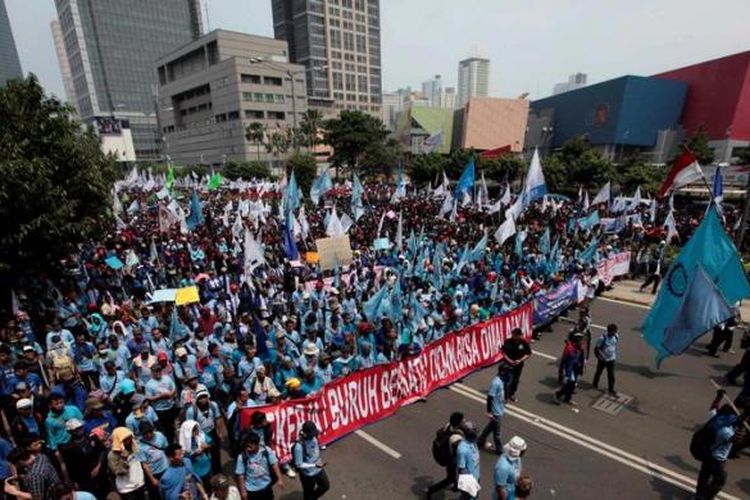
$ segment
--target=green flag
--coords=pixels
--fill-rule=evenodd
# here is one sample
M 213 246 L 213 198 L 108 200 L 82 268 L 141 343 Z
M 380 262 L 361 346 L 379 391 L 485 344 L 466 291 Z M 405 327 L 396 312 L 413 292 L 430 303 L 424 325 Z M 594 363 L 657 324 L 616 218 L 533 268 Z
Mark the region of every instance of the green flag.
M 170 165 L 168 168 L 168 172 L 166 181 L 166 185 L 167 189 L 171 191 L 175 180 L 175 176 L 174 167 Z
M 211 177 L 208 184 L 208 190 L 214 190 L 218 188 L 221 184 L 223 182 L 223 178 L 221 174 L 219 173 L 214 173 Z

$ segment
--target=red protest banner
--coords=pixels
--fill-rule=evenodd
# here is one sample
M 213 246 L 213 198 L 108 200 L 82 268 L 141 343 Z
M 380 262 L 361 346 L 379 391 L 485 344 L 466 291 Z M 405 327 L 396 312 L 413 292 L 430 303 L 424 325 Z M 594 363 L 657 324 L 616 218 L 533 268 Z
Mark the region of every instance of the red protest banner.
M 320 392 L 305 399 L 284 401 L 279 404 L 256 408 L 242 409 L 240 416 L 240 426 L 244 429 L 249 423 L 250 417 L 255 410 L 264 412 L 274 429 L 273 448 L 283 462 L 290 458 L 291 447 L 296 440 L 303 423 L 308 420 L 313 421 L 321 431 L 319 439 L 322 444 L 329 443 L 364 426 L 391 415 L 401 407 L 425 397 L 435 390 L 462 378 L 479 368 L 495 363 L 502 358 L 501 347 L 514 328 L 521 328 L 528 339 L 532 333 L 533 303 L 527 303 L 511 312 L 449 334 L 427 346 L 419 355 L 360 371 L 327 384 Z

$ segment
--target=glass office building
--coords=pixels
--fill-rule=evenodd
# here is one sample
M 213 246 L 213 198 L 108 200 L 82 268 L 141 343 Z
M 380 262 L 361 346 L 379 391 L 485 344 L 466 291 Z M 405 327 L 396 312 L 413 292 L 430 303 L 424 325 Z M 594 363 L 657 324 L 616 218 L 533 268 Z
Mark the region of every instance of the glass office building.
M 75 98 L 74 104 L 82 120 L 92 123 L 103 117 L 118 122 L 131 130 L 137 161 L 158 159 L 161 153 L 161 137 L 157 123 L 158 88 L 154 62 L 165 54 L 201 35 L 203 31 L 200 0 L 55 0 L 64 49 L 57 51 L 67 56 Z
M 5 6 L 4 0 L 0 0 L 0 86 L 4 85 L 7 80 L 22 77 L 22 72 L 14 40 L 9 20 Z

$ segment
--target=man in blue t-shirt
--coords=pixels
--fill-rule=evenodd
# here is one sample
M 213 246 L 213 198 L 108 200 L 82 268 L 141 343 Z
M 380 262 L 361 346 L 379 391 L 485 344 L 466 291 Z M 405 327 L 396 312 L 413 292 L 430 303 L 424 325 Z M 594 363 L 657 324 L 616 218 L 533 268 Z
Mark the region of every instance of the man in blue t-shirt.
M 501 363 L 498 367 L 498 374 L 492 379 L 488 393 L 486 403 L 486 409 L 488 422 L 478 439 L 478 446 L 488 449 L 492 449 L 493 445 L 486 440 L 491 432 L 492 433 L 495 453 L 499 455 L 502 453 L 501 426 L 502 417 L 505 411 L 504 404 L 505 398 L 504 385 L 502 376 L 506 367 Z
M 598 340 L 595 347 L 595 354 L 597 358 L 597 365 L 593 381 L 593 387 L 598 388 L 600 378 L 605 368 L 607 369 L 608 385 L 608 393 L 614 397 L 618 396 L 615 390 L 615 376 L 614 372 L 617 352 L 617 345 L 619 341 L 618 328 L 616 324 L 612 323 L 607 326 L 607 331 Z
M 292 449 L 295 468 L 299 471 L 304 494 L 304 498 L 320 498 L 329 490 L 330 484 L 320 456 L 320 447 L 317 437 L 320 433 L 313 421 L 307 421 L 303 424 L 298 441 L 294 444 Z
M 708 423 L 713 429 L 714 433 L 709 456 L 702 462 L 697 482 L 695 499 L 700 500 L 713 499 L 721 490 L 726 483 L 727 477 L 725 466 L 733 444 L 737 426 L 741 425 L 742 421 L 734 412 L 733 408 L 729 405 L 723 405 L 716 413 Z
M 518 436 L 514 436 L 505 446 L 503 455 L 499 458 L 494 468 L 493 476 L 494 482 L 493 500 L 516 500 L 516 487 L 521 471 L 521 457 L 525 453 L 527 446 L 525 440 Z
M 249 433 L 246 439 L 243 453 L 238 456 L 236 462 L 235 473 L 240 491 L 244 493 L 243 500 L 270 500 L 274 499 L 273 488 L 273 477 L 277 478 L 278 487 L 283 488 L 283 484 L 277 458 L 274 452 L 269 448 L 260 444 L 260 437 L 255 433 Z
M 477 442 L 477 434 L 476 427 L 473 422 L 467 421 L 462 426 L 464 437 L 458 444 L 456 450 L 456 463 L 457 475 L 470 474 L 479 484 L 480 480 L 480 469 L 479 450 Z M 462 498 L 473 498 L 463 491 Z
M 191 494 L 188 498 L 208 500 L 208 497 L 204 489 L 199 476 L 193 470 L 192 465 L 189 459 L 184 457 L 184 451 L 179 444 L 171 444 L 167 447 L 166 454 L 169 460 L 169 465 L 159 480 L 159 488 L 163 500 L 181 500 L 186 492 Z

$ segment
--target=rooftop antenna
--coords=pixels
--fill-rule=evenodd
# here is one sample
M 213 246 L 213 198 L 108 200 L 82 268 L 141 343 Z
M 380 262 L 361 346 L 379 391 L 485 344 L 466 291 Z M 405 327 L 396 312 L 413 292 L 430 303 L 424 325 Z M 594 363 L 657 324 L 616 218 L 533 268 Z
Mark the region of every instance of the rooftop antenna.
M 209 12 L 208 1 L 210 0 L 202 0 L 205 13 L 206 25 L 206 31 L 207 33 L 211 31 L 210 25 Z

